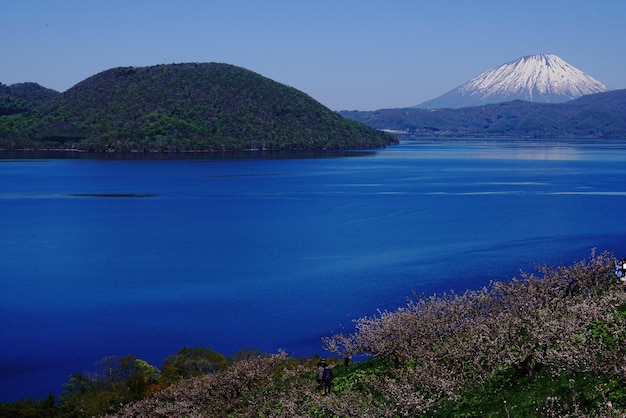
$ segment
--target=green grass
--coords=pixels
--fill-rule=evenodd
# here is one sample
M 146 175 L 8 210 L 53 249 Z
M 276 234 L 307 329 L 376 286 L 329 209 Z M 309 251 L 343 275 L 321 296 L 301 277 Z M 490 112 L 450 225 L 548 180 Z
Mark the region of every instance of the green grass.
M 499 373 L 483 383 L 462 393 L 456 402 L 442 401 L 426 416 L 433 417 L 524 417 L 547 416 L 566 416 L 570 414 L 594 415 L 602 413 L 608 400 L 614 408 L 623 410 L 626 406 L 626 391 L 622 379 L 608 375 L 597 375 L 590 373 L 569 373 L 554 377 L 547 368 L 525 377 L 512 368 Z

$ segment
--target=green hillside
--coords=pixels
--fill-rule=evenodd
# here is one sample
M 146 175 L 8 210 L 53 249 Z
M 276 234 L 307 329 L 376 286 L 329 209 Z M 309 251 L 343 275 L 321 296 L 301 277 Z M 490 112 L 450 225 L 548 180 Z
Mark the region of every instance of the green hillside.
M 143 67 L 113 68 L 88 78 L 56 97 L 36 102 L 20 99 L 0 92 L 0 99 L 7 102 L 6 108 L 19 108 L 19 112 L 0 113 L 0 147 L 7 149 L 35 148 L 60 149 L 77 149 L 95 151 L 165 151 L 279 149 L 346 149 L 382 147 L 397 140 L 393 137 L 341 116 L 323 106 L 304 93 L 239 67 L 215 63 L 188 63 Z

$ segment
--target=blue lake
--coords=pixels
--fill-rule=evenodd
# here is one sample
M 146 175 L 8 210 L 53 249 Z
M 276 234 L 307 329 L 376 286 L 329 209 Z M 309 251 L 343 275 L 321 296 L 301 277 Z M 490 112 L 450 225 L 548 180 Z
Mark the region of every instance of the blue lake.
M 419 141 L 367 152 L 206 155 L 173 158 L 128 156 L 120 159 L 112 156 L 0 154 L 0 334 L 0 402 L 60 393 L 70 374 L 92 370 L 102 356 L 133 354 L 161 368 L 163 359 L 184 347 L 205 346 L 228 355 L 247 347 L 273 353 L 282 348 L 298 356 L 324 353 L 320 337 L 351 328 L 352 319 L 405 305 L 407 296 L 481 287 L 493 279 L 506 280 L 539 264 L 567 264 L 590 256 L 593 247 L 626 256 L 626 142 L 558 141 L 497 140 Z

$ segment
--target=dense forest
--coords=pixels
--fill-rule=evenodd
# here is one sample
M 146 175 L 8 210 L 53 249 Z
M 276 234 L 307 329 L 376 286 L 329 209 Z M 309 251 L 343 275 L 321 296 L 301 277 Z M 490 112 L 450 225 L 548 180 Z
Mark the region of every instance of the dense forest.
M 185 348 L 165 359 L 161 370 L 133 356 L 103 358 L 92 373 L 71 375 L 58 402 L 52 396 L 44 400 L 25 399 L 11 404 L 0 404 L 0 417 L 85 417 L 105 415 L 112 417 L 168 417 L 177 416 L 210 417 L 446 417 L 613 417 L 626 415 L 626 286 L 624 282 L 625 259 L 619 262 L 611 253 L 592 254 L 590 258 L 570 265 L 538 266 L 536 273 L 522 273 L 519 278 L 494 282 L 482 289 L 430 296 L 415 295 L 404 307 L 355 320 L 354 332 L 329 336 L 323 339 L 324 348 L 337 356 L 325 360 L 334 374 L 330 394 L 324 394 L 316 381 L 317 357 L 295 359 L 284 352 L 272 354 L 248 351 L 226 357 L 207 348 Z
M 61 94 L 32 83 L 7 86 L 0 84 L 0 149 L 54 149 L 100 151 L 185 151 L 311 149 L 347 149 L 378 148 L 398 141 L 395 137 L 341 116 L 325 107 L 304 93 L 242 68 L 226 64 L 210 63 L 188 63 L 141 67 L 113 68 L 90 77 Z
M 405 136 L 416 137 L 503 137 L 528 138 L 626 138 L 626 90 L 616 90 L 585 96 L 569 102 L 560 104 L 534 103 L 519 100 L 503 103 L 456 109 L 425 109 L 409 108 L 383 109 L 375 111 L 341 111 L 341 115 L 367 124 L 378 129 L 387 129 L 399 131 Z

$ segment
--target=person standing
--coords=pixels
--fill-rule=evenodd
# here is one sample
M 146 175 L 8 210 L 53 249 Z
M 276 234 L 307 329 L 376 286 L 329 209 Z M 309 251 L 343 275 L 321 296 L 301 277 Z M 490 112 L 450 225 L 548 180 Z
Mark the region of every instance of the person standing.
M 333 375 L 332 369 L 327 365 L 326 365 L 324 369 L 322 378 L 324 390 L 325 395 L 326 394 L 330 394 L 331 388 L 332 387 Z

